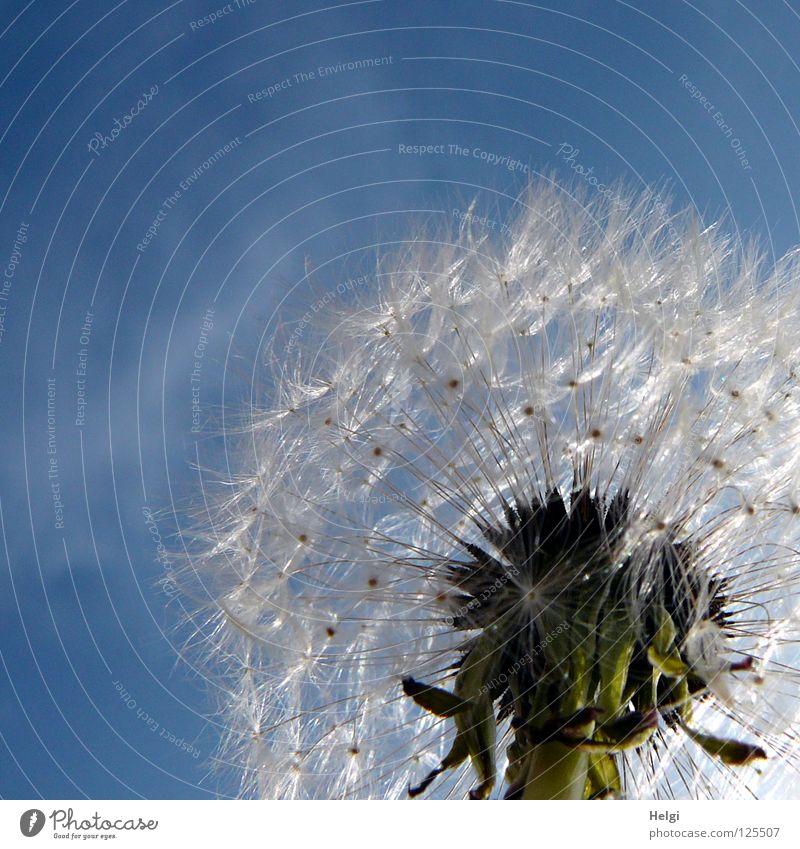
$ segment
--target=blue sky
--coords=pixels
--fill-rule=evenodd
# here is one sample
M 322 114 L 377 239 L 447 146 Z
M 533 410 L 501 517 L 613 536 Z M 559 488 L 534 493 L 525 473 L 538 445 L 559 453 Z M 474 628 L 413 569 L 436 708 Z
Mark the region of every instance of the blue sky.
M 800 2 L 713 0 L 692 3 L 475 0 L 372 0 L 348 3 L 167 0 L 34 0 L 0 5 L 2 112 L 0 116 L 0 367 L 3 374 L 0 593 L 0 797 L 205 798 L 236 793 L 228 778 L 209 769 L 220 728 L 202 669 L 183 659 L 181 606 L 158 584 L 176 546 L 174 514 L 201 500 L 198 464 L 222 470 L 226 461 L 218 435 L 254 396 L 268 400 L 263 351 L 276 330 L 303 316 L 309 296 L 368 269 L 375 245 L 402 240 L 421 222 L 435 228 L 479 195 L 478 211 L 499 219 L 531 175 L 554 172 L 559 178 L 652 187 L 677 207 L 691 205 L 745 239 L 754 236 L 773 260 L 799 243 Z

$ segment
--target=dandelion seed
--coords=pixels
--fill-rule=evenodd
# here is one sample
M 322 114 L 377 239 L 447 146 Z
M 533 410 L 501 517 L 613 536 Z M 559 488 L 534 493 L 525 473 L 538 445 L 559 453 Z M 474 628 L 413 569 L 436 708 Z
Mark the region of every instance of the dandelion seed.
M 313 372 L 282 368 L 272 409 L 254 413 L 246 467 L 203 535 L 208 545 L 191 563 L 213 602 L 198 628 L 224 676 L 226 733 L 220 759 L 239 772 L 242 795 L 272 797 L 439 797 L 574 798 L 784 795 L 794 793 L 798 735 L 797 598 L 800 555 L 797 352 L 799 269 L 791 257 L 769 270 L 714 228 L 701 229 L 690 213 L 666 219 L 663 204 L 631 195 L 626 206 L 574 197 L 544 182 L 529 189 L 503 243 L 494 245 L 464 224 L 456 237 L 414 242 L 397 258 L 382 257 L 377 290 L 349 308 L 337 307 Z

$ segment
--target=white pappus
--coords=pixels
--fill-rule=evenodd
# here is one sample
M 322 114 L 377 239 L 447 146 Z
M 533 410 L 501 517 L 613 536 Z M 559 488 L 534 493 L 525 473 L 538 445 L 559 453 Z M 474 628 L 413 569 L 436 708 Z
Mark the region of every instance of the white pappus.
M 503 237 L 488 236 L 469 210 L 456 231 L 415 239 L 377 259 L 373 281 L 345 299 L 331 299 L 321 324 L 276 364 L 270 407 L 254 410 L 239 443 L 240 469 L 188 540 L 187 588 L 205 666 L 218 675 L 225 732 L 218 760 L 238 774 L 242 795 L 268 798 L 435 797 L 579 798 L 783 796 L 794 793 L 798 723 L 797 596 L 800 567 L 800 466 L 798 368 L 800 269 L 791 255 L 769 269 L 757 253 L 686 212 L 672 215 L 650 194 L 627 193 L 623 203 L 588 197 L 542 178 L 520 198 Z

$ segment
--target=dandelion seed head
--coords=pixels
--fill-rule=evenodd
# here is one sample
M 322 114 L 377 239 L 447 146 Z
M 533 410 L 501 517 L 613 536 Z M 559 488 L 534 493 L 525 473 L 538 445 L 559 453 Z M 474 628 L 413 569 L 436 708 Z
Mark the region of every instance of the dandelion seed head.
M 747 764 L 762 753 L 796 765 L 798 676 L 791 646 L 796 641 L 800 478 L 796 361 L 798 268 L 793 258 L 766 269 L 761 259 L 687 213 L 666 220 L 662 204 L 630 194 L 626 209 L 541 182 L 520 199 L 506 239 L 493 245 L 470 226 L 377 258 L 376 288 L 330 310 L 314 343 L 278 370 L 272 407 L 254 412 L 239 476 L 218 504 L 192 567 L 208 599 L 201 640 L 220 661 L 226 729 L 219 759 L 237 770 L 243 795 L 271 797 L 396 797 L 412 788 L 442 796 L 526 793 L 537 750 L 551 733 L 565 746 L 592 745 L 620 771 L 620 794 L 649 796 L 748 795 L 761 782 L 773 792 L 787 792 L 768 759 L 761 778 Z M 491 765 L 474 754 L 448 766 L 459 714 L 474 717 L 488 710 L 495 750 Z M 749 741 L 745 750 L 721 747 L 715 734 Z M 585 781 L 597 796 L 613 791 L 590 773 Z M 587 664 L 585 687 L 575 688 L 579 657 Z

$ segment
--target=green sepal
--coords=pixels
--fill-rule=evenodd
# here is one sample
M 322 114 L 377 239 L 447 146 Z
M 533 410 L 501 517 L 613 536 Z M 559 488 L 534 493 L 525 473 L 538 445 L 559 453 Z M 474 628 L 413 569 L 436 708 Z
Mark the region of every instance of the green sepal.
M 502 657 L 502 651 L 505 640 L 497 625 L 489 627 L 476 639 L 471 643 L 471 647 L 465 656 L 455 680 L 454 691 L 456 696 L 469 701 L 476 701 L 480 698 L 488 695 L 489 685 L 496 673 Z
M 488 685 L 496 673 L 502 656 L 503 636 L 499 627 L 495 625 L 488 628 L 478 637 L 465 659 L 456 678 L 454 688 L 456 696 L 470 703 L 469 709 L 453 714 L 458 734 L 462 736 L 480 783 L 469 795 L 473 799 L 483 799 L 489 795 L 494 785 L 496 769 L 495 757 L 496 735 L 496 719 Z
M 731 766 L 745 766 L 755 760 L 766 759 L 767 755 L 763 749 L 756 745 L 725 738 L 720 738 L 702 733 L 683 725 L 684 730 L 691 739 L 699 745 L 709 754 L 720 759 L 725 764 Z
M 655 614 L 657 621 L 657 628 L 652 644 L 660 656 L 667 656 L 671 653 L 677 633 L 676 627 L 669 613 L 662 606 L 655 609 Z
M 653 643 L 647 650 L 647 656 L 649 663 L 665 677 L 676 679 L 685 677 L 689 672 L 689 668 L 680 657 L 679 653 L 674 649 L 667 654 L 663 654 Z
M 566 717 L 554 717 L 546 721 L 539 727 L 534 727 L 530 722 L 519 725 L 518 732 L 523 733 L 531 745 L 540 745 L 551 740 L 576 739 L 581 739 L 591 732 L 598 717 L 605 712 L 596 706 L 587 706 Z
M 456 678 L 453 692 L 423 684 L 410 677 L 403 679 L 403 689 L 416 703 L 438 716 L 453 718 L 457 731 L 456 740 L 450 754 L 455 759 L 453 766 L 461 762 L 468 753 L 479 781 L 479 786 L 470 792 L 470 798 L 481 799 L 489 795 L 495 783 L 496 720 L 488 686 L 496 671 L 502 656 L 502 636 L 496 626 L 487 629 L 474 642 L 466 655 Z M 444 764 L 435 770 L 417 787 L 409 789 L 410 795 L 419 795 L 443 769 L 450 768 Z
M 413 699 L 415 703 L 437 716 L 444 717 L 452 717 L 467 710 L 474 706 L 474 702 L 463 699 L 448 691 L 441 688 L 430 686 L 418 681 L 411 677 L 405 677 L 402 682 L 404 693 Z
M 599 682 L 599 691 L 595 702 L 610 716 L 615 715 L 628 700 L 623 698 L 628 681 L 629 668 L 635 648 L 635 635 L 629 624 L 629 615 L 623 607 L 616 607 L 606 613 L 602 621 L 597 643 L 597 670 Z
M 656 711 L 651 711 L 643 713 L 635 711 L 630 711 L 612 722 L 604 723 L 599 729 L 603 735 L 616 742 L 625 742 L 640 735 L 644 731 L 651 731 L 658 725 L 658 715 Z
M 618 798 L 621 794 L 621 781 L 616 762 L 613 756 L 609 754 L 590 753 L 588 759 L 587 783 L 585 793 L 585 799 L 599 799 Z
M 408 786 L 408 794 L 410 798 L 414 798 L 424 792 L 438 775 L 447 770 L 459 766 L 468 756 L 468 750 L 463 735 L 457 735 L 449 752 L 442 760 L 439 766 L 430 772 L 417 786 Z
M 559 741 L 566 745 L 573 745 L 584 751 L 596 753 L 608 754 L 621 752 L 627 749 L 635 748 L 646 742 L 658 726 L 658 715 L 656 711 L 650 711 L 643 713 L 636 711 L 631 711 L 615 721 L 600 726 L 597 730 L 599 736 L 589 739 L 571 740 L 566 736 L 560 736 Z
M 454 718 L 458 732 L 462 736 L 480 783 L 479 787 L 469 792 L 470 799 L 482 799 L 489 795 L 494 785 L 496 768 L 495 761 L 496 731 L 496 722 L 492 701 L 487 697 L 483 697 L 468 711 L 457 714 Z

